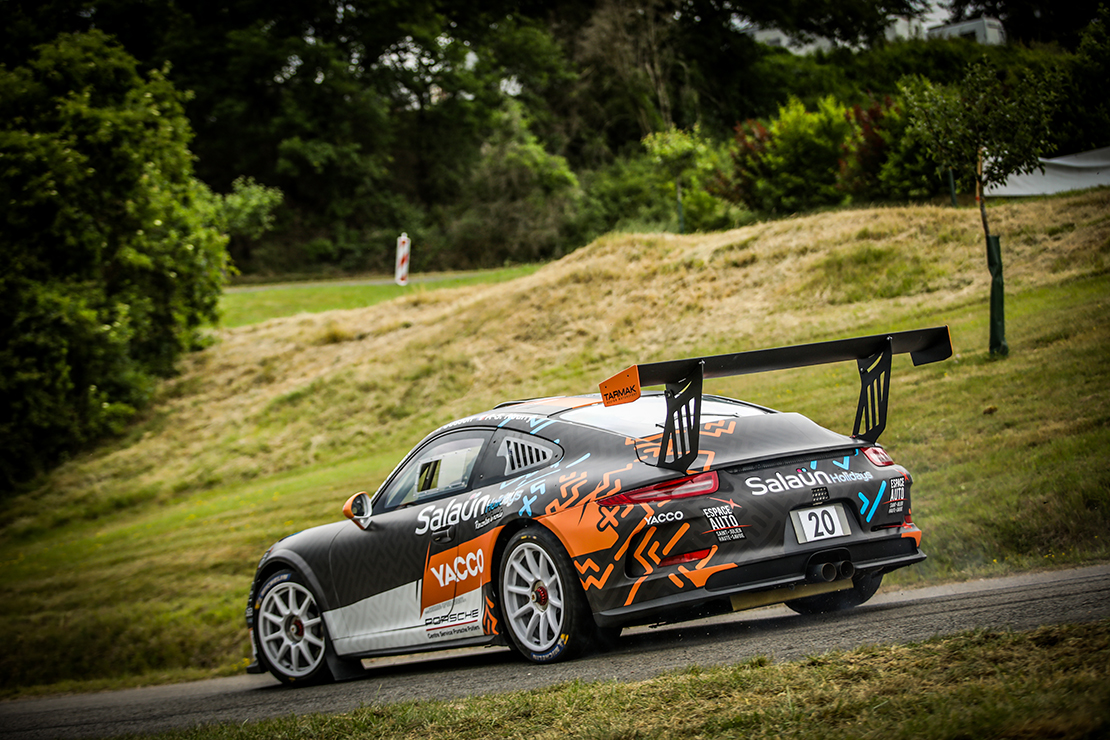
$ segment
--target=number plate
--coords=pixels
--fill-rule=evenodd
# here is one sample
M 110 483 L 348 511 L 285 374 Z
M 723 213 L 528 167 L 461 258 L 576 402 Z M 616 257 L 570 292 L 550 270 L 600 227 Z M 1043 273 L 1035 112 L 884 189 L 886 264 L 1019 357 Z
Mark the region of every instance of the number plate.
M 804 543 L 850 535 L 851 532 L 847 518 L 840 503 L 831 505 L 792 511 L 790 516 L 799 542 Z

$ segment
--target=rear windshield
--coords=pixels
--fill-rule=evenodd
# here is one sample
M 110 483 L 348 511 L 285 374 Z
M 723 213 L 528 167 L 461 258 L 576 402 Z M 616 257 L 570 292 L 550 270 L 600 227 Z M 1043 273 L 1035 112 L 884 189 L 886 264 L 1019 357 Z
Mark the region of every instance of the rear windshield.
M 606 407 L 600 403 L 567 411 L 558 415 L 562 419 L 636 438 L 644 438 L 660 432 L 666 419 L 666 400 L 662 394 L 644 396 L 632 403 Z M 724 418 L 734 418 L 763 415 L 770 412 L 765 409 L 740 402 L 718 397 L 705 397 L 702 402 L 701 417 L 702 423 Z

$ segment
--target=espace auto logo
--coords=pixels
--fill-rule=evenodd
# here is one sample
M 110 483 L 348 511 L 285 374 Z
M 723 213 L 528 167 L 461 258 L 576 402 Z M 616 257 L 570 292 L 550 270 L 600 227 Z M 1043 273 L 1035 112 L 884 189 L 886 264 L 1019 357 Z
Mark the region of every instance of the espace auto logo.
M 441 588 L 451 583 L 464 581 L 471 577 L 480 576 L 484 571 L 484 551 L 480 550 L 463 555 L 457 556 L 452 563 L 445 563 L 437 567 L 433 567 L 429 569 L 436 578 Z

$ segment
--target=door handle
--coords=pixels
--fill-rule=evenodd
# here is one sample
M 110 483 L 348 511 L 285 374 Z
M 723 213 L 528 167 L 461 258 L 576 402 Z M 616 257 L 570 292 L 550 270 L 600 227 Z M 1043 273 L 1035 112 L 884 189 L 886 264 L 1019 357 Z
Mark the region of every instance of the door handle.
M 432 541 L 439 544 L 452 542 L 454 538 L 456 528 L 454 524 L 448 527 L 440 530 L 432 531 Z

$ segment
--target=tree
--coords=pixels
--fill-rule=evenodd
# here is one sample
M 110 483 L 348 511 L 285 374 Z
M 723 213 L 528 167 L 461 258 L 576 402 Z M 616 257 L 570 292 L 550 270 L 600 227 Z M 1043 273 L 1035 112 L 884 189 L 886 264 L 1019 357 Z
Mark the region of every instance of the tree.
M 1050 144 L 1050 124 L 1059 83 L 1052 75 L 1027 74 L 1015 80 L 1006 78 L 985 60 L 970 64 L 963 80 L 952 86 L 936 85 L 922 79 L 908 80 L 902 87 L 910 122 L 909 130 L 920 139 L 941 168 L 950 168 L 960 180 L 974 182 L 987 248 L 988 267 L 992 277 L 990 335 L 990 354 L 1005 356 L 1008 352 L 1004 329 L 1002 264 L 998 237 L 991 235 L 986 208 L 986 189 L 993 185 L 1003 185 L 1012 174 L 1044 170 L 1039 159 Z
M 0 68 L 0 229 L 0 407 L 0 488 L 9 488 L 105 433 L 117 431 L 148 398 L 157 376 L 171 374 L 176 357 L 199 342 L 202 323 L 216 319 L 217 300 L 229 268 L 225 237 L 216 226 L 227 217 L 218 200 L 192 175 L 191 132 L 183 111 L 184 98 L 158 71 L 140 77 L 134 60 L 99 31 L 85 34 L 64 35 L 41 47 L 26 67 Z
M 661 132 L 650 134 L 643 139 L 643 144 L 659 166 L 674 180 L 675 186 L 679 233 L 684 233 L 685 227 L 682 196 L 682 181 L 684 176 L 688 176 L 698 166 L 699 160 L 706 160 L 709 146 L 701 136 L 699 129 L 696 125 L 692 131 L 686 131 L 674 128 Z
M 1008 40 L 1026 43 L 1058 43 L 1066 48 L 1076 49 L 1082 31 L 1095 17 L 1099 7 L 1106 0 L 1069 0 L 1062 2 L 1055 0 L 953 0 L 950 4 L 950 17 L 952 21 L 960 21 L 986 16 L 999 19 L 1003 23 Z

